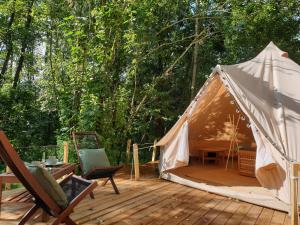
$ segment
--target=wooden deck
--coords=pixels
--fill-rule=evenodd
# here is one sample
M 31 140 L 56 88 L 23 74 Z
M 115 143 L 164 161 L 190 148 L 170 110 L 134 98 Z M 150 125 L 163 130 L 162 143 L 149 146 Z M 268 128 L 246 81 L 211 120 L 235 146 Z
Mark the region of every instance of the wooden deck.
M 256 224 L 265 225 L 277 225 L 282 224 L 286 225 L 290 224 L 290 220 L 286 213 L 269 209 L 206 192 L 156 178 L 143 178 L 139 181 L 131 181 L 127 175 L 120 175 L 115 179 L 121 194 L 116 196 L 109 182 L 105 187 L 99 186 L 95 192 L 95 199 L 93 200 L 88 197 L 80 203 L 71 216 L 78 224 L 97 224 L 137 225 L 146 224 L 159 225 L 157 224 L 172 225 L 178 224 L 182 225 L 197 224 L 201 225 L 205 224 L 216 225 L 226 224 L 235 225 L 252 225 Z M 0 224 L 7 225 L 17 224 L 16 218 L 20 218 L 26 208 L 30 207 L 30 203 L 15 204 L 3 203 L 1 207 L 1 215 Z M 39 215 L 29 224 L 45 224 L 40 221 Z

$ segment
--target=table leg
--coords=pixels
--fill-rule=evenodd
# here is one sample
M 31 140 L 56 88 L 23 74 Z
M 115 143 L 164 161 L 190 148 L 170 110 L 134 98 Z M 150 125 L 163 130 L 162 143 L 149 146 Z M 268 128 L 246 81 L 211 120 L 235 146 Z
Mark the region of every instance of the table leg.
M 202 151 L 202 163 L 204 166 L 205 161 L 204 163 L 205 160 L 204 158 L 205 156 L 205 151 Z
M 224 152 L 226 151 L 222 152 L 222 165 L 224 165 L 225 159 L 224 161 L 225 157 L 226 152 Z

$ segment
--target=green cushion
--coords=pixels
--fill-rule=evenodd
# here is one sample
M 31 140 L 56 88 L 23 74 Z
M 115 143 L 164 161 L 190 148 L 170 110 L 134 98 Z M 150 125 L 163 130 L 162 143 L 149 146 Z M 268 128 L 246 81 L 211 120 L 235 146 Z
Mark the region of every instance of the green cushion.
M 30 166 L 28 168 L 31 174 L 35 177 L 38 182 L 42 187 L 47 194 L 53 199 L 56 204 L 62 208 L 66 208 L 68 204 L 68 201 L 66 196 L 63 190 L 52 175 L 45 169 L 39 166 Z
M 110 166 L 110 163 L 105 152 L 105 149 L 103 148 L 101 149 L 80 149 L 78 153 L 79 153 L 79 158 L 82 164 L 83 173 L 85 174 L 95 167 L 102 167 L 100 166 L 106 167 Z

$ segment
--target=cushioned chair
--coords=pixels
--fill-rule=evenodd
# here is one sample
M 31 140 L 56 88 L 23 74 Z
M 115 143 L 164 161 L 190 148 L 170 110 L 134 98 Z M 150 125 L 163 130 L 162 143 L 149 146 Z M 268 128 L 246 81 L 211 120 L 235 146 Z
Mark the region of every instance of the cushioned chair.
M 93 179 L 106 178 L 102 184 L 102 186 L 106 184 L 109 179 L 111 182 L 116 194 L 119 194 L 119 191 L 114 181 L 113 177 L 118 170 L 122 168 L 122 166 L 111 166 L 104 149 L 100 149 L 100 142 L 98 138 L 97 133 L 93 131 L 89 132 L 72 132 L 73 139 L 77 154 L 80 164 L 82 172 L 82 176 L 86 179 Z M 93 195 L 90 196 L 93 197 Z
M 52 224 L 53 225 L 57 225 L 60 223 L 65 223 L 69 225 L 77 224 L 68 216 L 72 213 L 74 207 L 86 196 L 90 194 L 97 185 L 97 183 L 89 181 L 77 176 L 71 175 L 67 177 L 58 183 L 47 170 L 41 167 L 26 167 L 24 163 L 10 143 L 4 132 L 0 129 L 0 156 L 2 159 L 9 167 L 14 174 L 33 197 L 35 204 L 23 217 L 19 223 L 19 225 L 25 224 L 34 214 L 40 207 L 48 214 L 56 218 Z

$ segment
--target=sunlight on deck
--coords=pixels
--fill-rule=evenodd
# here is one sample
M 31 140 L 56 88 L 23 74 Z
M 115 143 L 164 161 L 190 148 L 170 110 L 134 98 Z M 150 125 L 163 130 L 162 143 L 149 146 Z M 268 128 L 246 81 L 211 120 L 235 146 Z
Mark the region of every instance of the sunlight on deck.
M 286 225 L 290 223 L 289 217 L 285 213 L 239 201 L 191 188 L 178 184 L 151 177 L 143 178 L 139 181 L 131 181 L 129 176 L 120 175 L 115 179 L 121 194 L 117 196 L 109 183 L 104 187 L 99 185 L 95 192 L 95 199 L 86 198 L 77 206 L 71 216 L 78 224 L 116 224 L 120 225 L 149 224 L 183 224 L 187 225 L 192 224 L 230 224 L 234 225 L 239 224 L 245 225 L 258 224 L 282 224 Z M 7 225 L 17 224 L 16 218 L 19 218 L 31 204 L 29 203 L 2 203 L 0 224 Z M 43 224 L 38 214 L 30 224 Z M 51 224 L 51 217 L 50 221 L 45 224 Z

